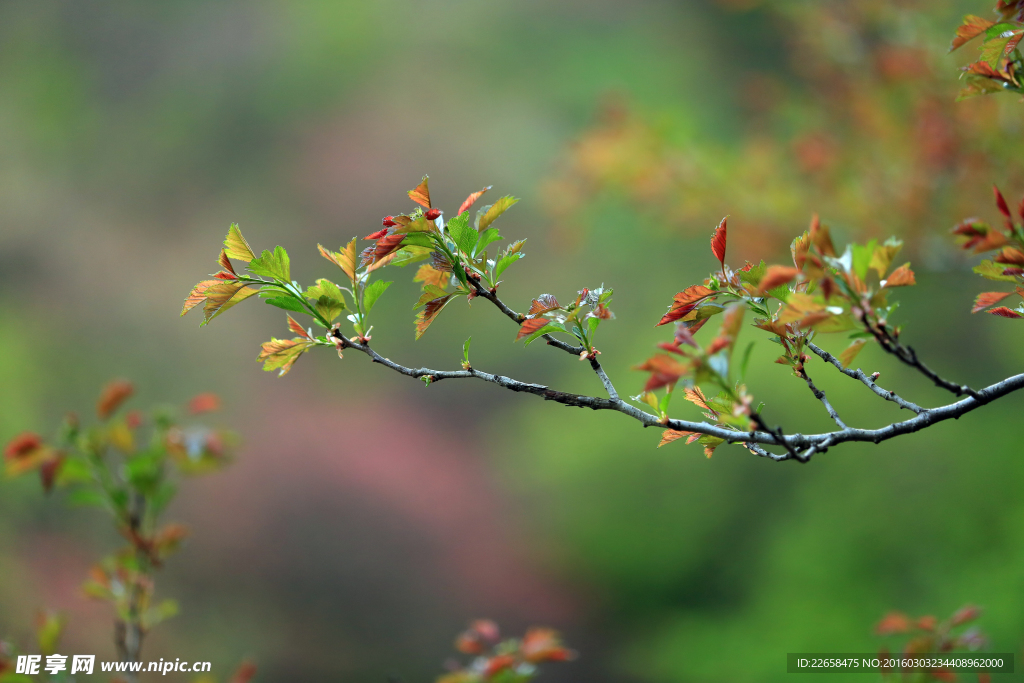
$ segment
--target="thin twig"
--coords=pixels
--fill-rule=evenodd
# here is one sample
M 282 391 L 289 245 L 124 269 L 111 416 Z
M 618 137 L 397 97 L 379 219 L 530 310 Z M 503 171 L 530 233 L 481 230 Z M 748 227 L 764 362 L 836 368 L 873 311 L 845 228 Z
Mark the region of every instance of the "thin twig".
M 614 401 L 620 400 L 617 392 L 613 384 L 596 357 L 592 357 L 589 359 L 592 368 L 601 380 L 610 399 Z
M 823 405 L 832 419 L 840 429 L 846 429 L 847 425 L 843 422 L 832 405 L 831 405 L 823 391 L 818 389 L 807 373 L 805 368 L 801 368 L 801 375 L 814 395 Z
M 342 348 L 349 348 L 365 353 L 374 361 L 409 377 L 430 377 L 432 382 L 445 379 L 474 378 L 493 383 L 513 391 L 533 394 L 568 406 L 620 412 L 638 421 L 645 427 L 662 427 L 677 431 L 686 431 L 715 436 L 726 442 L 783 446 L 792 458 L 804 462 L 810 454 L 846 442 L 869 442 L 878 443 L 905 434 L 916 432 L 938 422 L 957 418 L 1001 397 L 1024 388 L 1024 373 L 1012 376 L 975 392 L 977 396 L 969 396 L 951 404 L 924 410 L 913 418 L 877 429 L 862 429 L 849 427 L 831 432 L 811 435 L 798 434 L 784 435 L 780 428 L 770 429 L 763 427 L 758 431 L 740 431 L 705 422 L 695 422 L 677 419 L 663 420 L 624 401 L 557 391 L 543 385 L 526 383 L 507 377 L 483 372 L 475 369 L 448 371 L 406 367 L 381 356 L 368 345 L 359 343 L 347 338 L 337 330 L 332 330 L 331 335 L 338 339 Z M 816 449 L 805 455 L 813 445 Z M 773 459 L 790 459 L 782 456 Z
M 886 390 L 879 386 L 865 373 L 860 369 L 852 370 L 844 366 L 835 356 L 819 347 L 809 340 L 806 345 L 812 352 L 835 367 L 845 375 L 862 382 L 877 395 L 917 414 L 923 413 L 925 409 L 900 397 L 894 392 Z

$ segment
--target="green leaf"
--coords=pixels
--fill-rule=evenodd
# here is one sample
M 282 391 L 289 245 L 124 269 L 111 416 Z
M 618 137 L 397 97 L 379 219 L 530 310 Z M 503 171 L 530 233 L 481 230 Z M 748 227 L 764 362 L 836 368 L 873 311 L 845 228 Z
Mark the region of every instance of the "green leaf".
M 257 362 L 264 362 L 263 371 L 279 370 L 280 377 L 288 372 L 300 355 L 312 347 L 315 343 L 300 339 L 281 340 L 273 339 L 269 342 L 262 343 L 261 352 L 257 358 Z
M 492 223 L 510 207 L 520 200 L 511 196 L 506 196 L 501 198 L 491 205 L 482 209 L 478 224 L 478 230 L 483 231 L 487 229 Z
M 592 335 L 599 325 L 601 320 L 601 319 L 595 316 L 589 318 L 587 322 L 588 328 L 588 334 Z
M 433 250 L 433 246 L 418 246 L 412 245 L 410 246 L 404 246 L 396 252 L 395 256 L 388 265 L 391 266 L 403 267 L 410 264 L 424 260 L 429 257 Z
M 72 506 L 93 506 L 102 507 L 106 506 L 107 502 L 106 498 L 100 492 L 90 489 L 77 489 L 67 494 L 66 502 Z
M 210 286 L 206 291 L 206 303 L 204 307 L 204 320 L 199 326 L 205 325 L 221 314 L 259 291 L 236 281 L 226 281 L 222 284 Z
M 331 322 L 346 309 L 345 303 L 325 295 L 319 298 L 314 304 L 315 309 L 326 321 Z
M 423 286 L 423 292 L 420 298 L 414 306 L 414 310 L 437 298 L 443 297 L 449 294 L 445 289 L 437 285 L 430 283 Z
M 432 233 L 437 232 L 437 227 L 435 221 L 429 220 L 423 215 L 421 213 L 417 218 L 407 225 L 398 229 L 400 232 L 411 233 Z
M 866 245 L 852 245 L 852 270 L 862 282 L 866 280 L 868 270 L 877 245 L 877 240 L 873 239 Z
M 403 247 L 416 247 L 425 248 L 429 250 L 434 247 L 434 242 L 429 235 L 422 233 L 407 234 L 401 243 Z
M 476 245 L 476 252 L 481 252 L 490 244 L 501 239 L 501 236 L 499 232 L 496 228 L 488 228 L 488 229 L 480 233 L 478 241 Z
M 285 296 L 267 299 L 264 303 L 289 311 L 303 313 L 308 313 L 308 311 L 296 298 Z
M 567 331 L 563 324 L 556 321 L 552 321 L 526 338 L 524 346 L 528 346 L 533 341 L 541 336 L 555 332 L 560 332 L 567 333 Z
M 478 232 L 469 225 L 469 212 L 465 212 L 448 221 L 447 228 L 451 237 L 460 250 L 471 255 L 479 237 Z
M 464 362 L 468 364 L 469 362 L 469 351 L 471 340 L 470 336 L 465 342 L 463 348 Z
M 1016 278 L 1011 275 L 1004 275 L 1003 272 L 1008 266 L 1007 265 L 995 263 L 989 259 L 981 262 L 978 266 L 974 267 L 973 271 L 978 274 L 987 279 L 998 281 L 1003 281 L 1016 282 Z
M 260 257 L 251 261 L 248 267 L 249 271 L 257 275 L 273 278 L 285 282 L 290 282 L 290 259 L 285 249 L 278 245 L 272 253 L 265 249 Z
M 316 281 L 316 285 L 307 289 L 303 295 L 307 298 L 316 301 L 325 296 L 340 302 L 343 309 L 345 306 L 343 293 L 337 285 L 328 279 L 321 278 Z
M 745 381 L 745 377 L 749 363 L 750 357 L 755 344 L 752 340 L 746 347 L 741 360 L 740 371 L 740 380 L 741 382 Z
M 981 59 L 994 69 L 998 69 L 1000 61 L 1015 49 L 1024 34 L 1024 29 L 1012 23 L 1003 22 L 995 25 L 986 30 L 986 39 L 980 49 Z
M 377 280 L 369 285 L 364 292 L 363 299 L 363 305 L 365 313 L 369 313 L 378 299 L 393 282 Z
M 230 227 L 227 235 L 224 241 L 224 246 L 228 257 L 247 262 L 251 262 L 255 257 L 254 253 L 242 234 L 237 224 L 233 223 Z

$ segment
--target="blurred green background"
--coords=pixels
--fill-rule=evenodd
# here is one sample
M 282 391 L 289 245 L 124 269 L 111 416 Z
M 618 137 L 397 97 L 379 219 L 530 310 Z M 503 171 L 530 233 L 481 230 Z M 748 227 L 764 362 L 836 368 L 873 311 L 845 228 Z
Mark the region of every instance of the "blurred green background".
M 730 212 L 730 258 L 786 258 L 788 243 L 818 210 L 840 239 L 898 233 L 908 238 L 920 286 L 901 293 L 907 340 L 943 374 L 979 386 L 1020 370 L 1024 354 L 1014 322 L 968 314 L 974 295 L 986 288 L 948 238 L 948 228 L 970 213 L 994 218 L 988 186 L 997 182 L 1014 201 L 1024 190 L 1019 104 L 1011 96 L 954 104 L 958 58 L 943 54 L 961 13 L 987 13 L 987 2 L 766 1 L 684 2 L 385 0 L 378 2 L 64 2 L 0 3 L 0 441 L 25 428 L 47 432 L 69 408 L 88 415 L 99 387 L 113 375 L 133 378 L 140 406 L 218 391 L 245 444 L 233 468 L 185 489 L 173 513 L 195 529 L 189 545 L 163 573 L 158 592 L 180 598 L 183 613 L 153 634 L 144 656 L 212 660 L 221 676 L 246 655 L 260 663 L 259 681 L 430 680 L 440 669 L 454 635 L 471 617 L 492 616 L 512 632 L 537 622 L 561 629 L 582 658 L 545 676 L 552 681 L 783 681 L 787 651 L 874 651 L 873 624 L 889 609 L 944 617 L 966 602 L 981 604 L 992 650 L 1019 653 L 1024 642 L 1024 515 L 1020 396 L 881 446 L 846 445 L 804 466 L 762 461 L 733 446 L 709 458 L 679 442 L 655 450 L 658 436 L 620 415 L 573 411 L 484 385 L 412 382 L 353 357 L 310 353 L 282 380 L 252 362 L 262 341 L 285 333 L 280 311 L 250 302 L 204 328 L 176 314 L 191 284 L 212 270 L 226 226 L 237 221 L 255 249 L 285 245 L 300 281 L 331 275 L 314 245 L 336 246 L 377 229 L 381 216 L 410 209 L 404 193 L 429 172 L 434 201 L 449 210 L 482 184 L 524 199 L 498 222 L 506 237 L 527 237 L 527 258 L 509 270 L 501 295 L 518 310 L 543 291 L 567 298 L 582 286 L 612 285 L 617 320 L 601 327 L 602 361 L 623 393 L 639 393 L 644 377 L 631 371 L 667 333 L 651 328 L 676 292 L 714 268 L 706 238 L 721 216 Z M 77 587 L 93 560 L 118 542 L 98 514 L 42 499 L 35 481 L 16 481 L 0 488 L 0 633 L 27 645 L 36 608 L 52 606 L 71 615 L 66 650 L 113 658 L 109 614 L 82 599 Z M 542 346 L 513 346 L 513 326 L 484 302 L 452 304 L 419 343 L 412 340 L 413 270 L 397 270 L 375 313 L 374 343 L 381 353 L 413 365 L 456 367 L 469 334 L 475 366 L 566 390 L 601 393 L 590 369 Z M 827 427 L 827 417 L 765 342 L 756 348 L 748 382 L 771 420 L 798 432 Z M 812 361 L 814 377 L 847 421 L 872 427 L 900 418 L 894 407 Z M 948 398 L 869 346 L 857 363 L 918 404 L 935 404 Z M 699 411 L 680 402 L 673 413 L 693 419 Z

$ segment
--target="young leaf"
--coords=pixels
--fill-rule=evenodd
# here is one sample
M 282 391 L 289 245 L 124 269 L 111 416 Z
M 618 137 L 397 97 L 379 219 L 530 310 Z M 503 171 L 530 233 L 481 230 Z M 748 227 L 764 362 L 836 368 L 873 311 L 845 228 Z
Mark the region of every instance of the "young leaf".
M 378 299 L 393 282 L 379 280 L 370 284 L 366 289 L 363 296 L 363 306 L 366 313 L 369 313 Z
M 221 283 L 221 280 L 214 279 L 201 281 L 192 289 L 185 301 L 181 313 L 181 317 L 190 310 L 206 299 L 206 292 L 210 287 Z
M 475 202 L 478 199 L 493 186 L 487 186 L 481 190 L 470 194 L 459 208 L 457 214 L 460 214 L 468 210 Z
M 424 287 L 428 285 L 433 285 L 439 287 L 443 287 L 447 285 L 450 279 L 450 273 L 437 269 L 430 264 L 423 264 L 418 270 L 413 279 L 418 282 L 422 282 Z
M 949 51 L 951 52 L 957 49 L 967 42 L 984 32 L 995 23 L 974 15 L 966 15 L 957 30 Z
M 519 199 L 511 196 L 506 196 L 501 198 L 484 210 L 478 221 L 477 229 L 481 232 L 485 230 L 510 207 L 519 201 Z
M 990 27 L 986 31 L 986 39 L 981 48 L 980 53 L 981 59 L 994 69 L 998 69 L 1002 59 L 1010 55 L 1024 36 L 1024 30 L 1011 23 L 1001 23 Z
M 989 280 L 1016 282 L 1016 278 L 1011 275 L 1004 274 L 1005 267 L 990 260 L 985 260 L 973 268 L 974 272 Z
M 444 296 L 449 293 L 442 287 L 430 284 L 424 286 L 422 295 L 413 308 L 415 309 L 428 303 L 433 300 Z
M 463 347 L 464 363 L 468 365 L 469 363 L 469 351 L 471 340 L 470 336 L 465 342 Z M 485 188 L 486 189 L 482 191 L 478 194 L 481 194 L 489 188 Z
M 469 225 L 469 214 L 465 212 L 448 221 L 447 228 L 452 238 L 460 250 L 467 254 L 472 254 L 479 236 L 477 232 L 473 227 Z
M 287 296 L 268 298 L 265 303 L 285 310 L 300 313 L 307 313 L 307 309 L 297 300 L 293 297 Z
M 313 346 L 311 342 L 301 339 L 283 340 L 274 339 L 261 345 L 261 351 L 256 360 L 264 363 L 263 370 L 268 371 L 279 370 L 279 377 L 287 374 L 299 356 Z
M 431 203 L 428 186 L 428 176 L 424 175 L 421 182 L 416 188 L 408 192 L 410 199 L 428 209 L 432 208 Z
M 723 269 L 725 268 L 725 260 L 727 237 L 727 221 L 728 215 L 722 219 L 720 223 L 716 228 L 711 238 L 711 246 L 713 254 L 719 261 Z
M 334 283 L 324 278 L 320 278 L 316 280 L 316 285 L 307 289 L 303 295 L 307 298 L 316 301 L 322 296 L 326 296 L 341 303 L 343 309 L 344 307 L 344 297 L 339 287 Z
M 354 237 L 340 252 L 336 253 L 329 251 L 318 243 L 318 250 L 322 256 L 336 265 L 348 276 L 350 280 L 354 280 L 357 267 L 356 240 Z
M 999 302 L 1011 294 L 1010 292 L 988 292 L 979 294 L 976 298 L 971 311 L 973 313 L 979 312 Z
M 242 234 L 237 224 L 232 224 L 224 241 L 225 250 L 228 256 L 235 259 L 246 262 L 252 261 L 255 257 L 254 253 Z
M 548 324 L 535 331 L 526 338 L 524 346 L 528 346 L 534 341 L 541 336 L 555 332 L 559 332 L 568 333 L 563 323 L 555 321 L 547 321 Z
M 529 336 L 551 322 L 543 318 L 534 318 L 524 320 L 521 324 L 515 340 L 516 341 Z
M 681 431 L 668 429 L 663 432 L 662 438 L 657 447 L 659 448 L 680 438 L 693 435 L 695 432 L 685 431 Z
M 772 265 L 767 268 L 763 277 L 758 285 L 759 290 L 764 293 L 791 282 L 797 275 L 800 271 L 794 267 L 783 266 L 779 265 Z
M 416 329 L 415 339 L 419 339 L 441 311 L 457 294 L 452 293 L 429 301 L 423 309 L 418 314 L 415 321 Z
M 882 287 L 889 287 L 908 286 L 916 284 L 914 273 L 909 267 L 909 262 L 894 270 L 882 283 Z
M 334 299 L 326 295 L 321 295 L 314 303 L 314 307 L 319 314 L 328 322 L 332 322 L 339 314 L 347 308 L 343 301 Z
M 273 253 L 265 249 L 259 258 L 252 260 L 249 264 L 248 269 L 253 273 L 257 275 L 273 278 L 285 282 L 290 282 L 290 261 L 287 253 L 283 247 L 277 245 Z
M 561 308 L 555 296 L 550 294 L 543 294 L 532 301 L 532 304 L 527 314 L 527 318 L 534 318 L 551 311 L 560 309 Z
M 499 232 L 496 228 L 488 228 L 488 229 L 480 233 L 479 239 L 475 247 L 476 253 L 481 253 L 490 244 L 502 238 Z
M 307 331 L 296 321 L 289 315 L 286 314 L 289 330 L 303 338 L 310 341 L 314 340 Z
M 256 294 L 258 290 L 246 286 L 240 282 L 227 281 L 209 287 L 206 291 L 206 303 L 204 307 L 204 320 L 201 326 L 207 324 L 222 313 L 249 297 Z
M 656 326 L 664 325 L 684 317 L 692 311 L 703 300 L 716 294 L 716 292 L 702 285 L 693 285 L 675 295 L 672 305 L 669 310 L 657 324 Z
M 998 210 L 1008 221 L 1012 221 L 1012 215 L 1005 199 L 997 186 L 993 185 L 993 190 Z
M 1004 306 L 994 308 L 987 311 L 988 313 L 1002 317 L 1018 319 L 1024 317 L 1024 316 L 1017 312 Z
M 237 277 L 237 274 L 229 258 L 228 257 L 226 249 L 222 249 L 218 258 L 219 265 L 228 273 Z
M 855 339 L 849 346 L 840 353 L 837 357 L 844 367 L 849 367 L 850 365 L 855 359 L 867 342 L 867 339 Z

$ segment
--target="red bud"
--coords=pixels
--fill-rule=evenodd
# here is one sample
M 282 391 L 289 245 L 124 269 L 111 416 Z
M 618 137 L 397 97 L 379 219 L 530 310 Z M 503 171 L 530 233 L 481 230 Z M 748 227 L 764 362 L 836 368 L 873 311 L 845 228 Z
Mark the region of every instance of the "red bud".
M 399 224 L 394 220 L 393 216 L 385 216 L 382 220 L 382 225 L 387 228 L 388 227 L 393 227 Z

